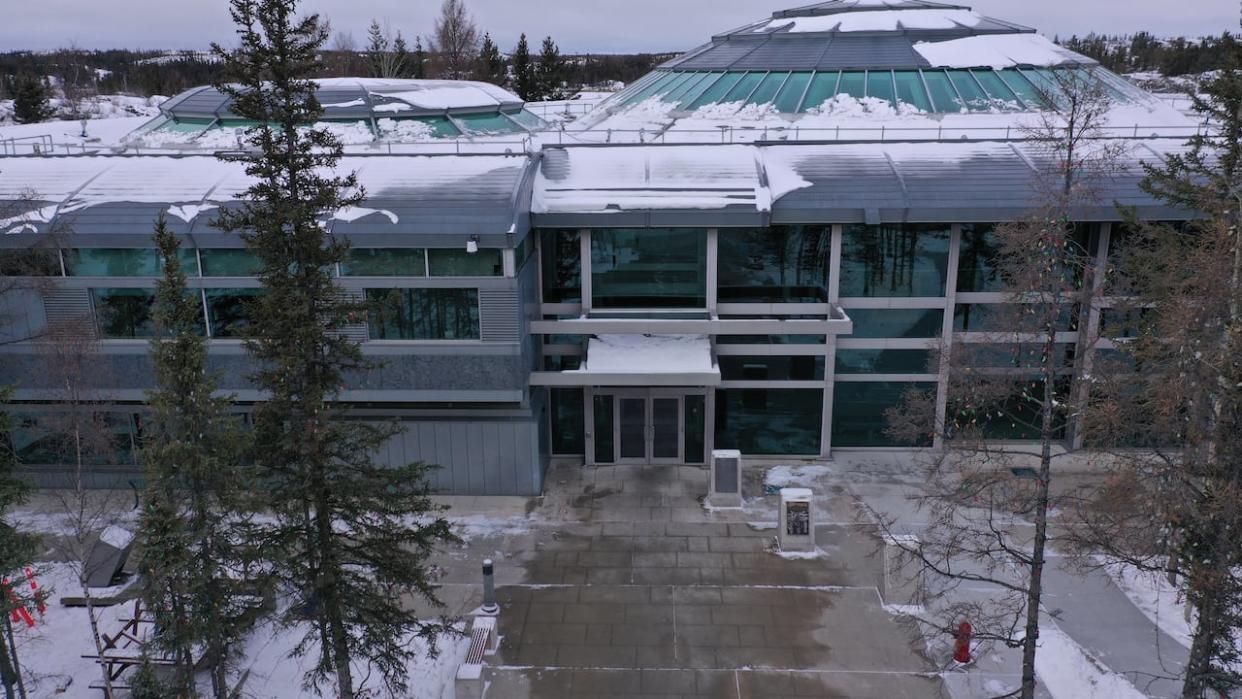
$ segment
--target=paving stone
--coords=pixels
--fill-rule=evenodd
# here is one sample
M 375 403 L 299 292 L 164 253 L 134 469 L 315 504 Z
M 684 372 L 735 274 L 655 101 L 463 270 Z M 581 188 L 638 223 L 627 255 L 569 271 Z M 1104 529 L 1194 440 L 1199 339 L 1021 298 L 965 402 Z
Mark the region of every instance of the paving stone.
M 576 623 L 527 623 L 522 632 L 522 645 L 541 644 L 553 644 L 557 645 L 570 644 L 581 644 L 585 643 L 586 624 Z
M 640 685 L 643 692 L 654 693 L 692 694 L 696 692 L 696 680 L 694 670 L 659 670 L 645 669 L 640 671 L 641 680 Z
M 766 543 L 764 539 L 753 537 L 709 537 L 709 550 L 716 552 L 736 552 L 749 553 L 762 551 Z
M 636 668 L 635 657 L 636 648 L 632 646 L 600 645 L 587 645 L 583 646 L 559 646 L 558 663 L 561 667 L 572 668 Z
M 545 603 L 544 602 L 527 604 L 528 614 L 528 619 L 537 623 L 556 623 L 565 621 L 564 616 L 565 605 L 562 603 Z
M 585 604 L 590 604 L 599 602 L 610 603 L 629 604 L 646 603 L 652 601 L 652 588 L 644 586 L 600 586 L 598 587 L 586 587 L 580 588 L 577 600 Z
M 670 568 L 678 566 L 678 554 L 673 552 L 667 552 L 663 553 L 639 553 L 633 554 L 632 561 L 632 565 L 639 568 L 654 567 L 666 567 Z
M 576 622 L 596 624 L 603 624 L 624 622 L 626 618 L 626 605 L 606 603 L 586 604 L 577 603 L 564 606 L 564 622 Z
M 633 569 L 628 567 L 620 568 L 588 568 L 586 571 L 586 581 L 588 585 L 618 585 L 629 584 L 633 582 Z
M 703 646 L 716 648 L 727 647 L 735 647 L 739 645 L 739 634 L 736 626 L 715 624 L 705 625 L 683 625 L 679 624 L 676 631 L 678 640 L 684 639 L 687 644 L 693 646 Z

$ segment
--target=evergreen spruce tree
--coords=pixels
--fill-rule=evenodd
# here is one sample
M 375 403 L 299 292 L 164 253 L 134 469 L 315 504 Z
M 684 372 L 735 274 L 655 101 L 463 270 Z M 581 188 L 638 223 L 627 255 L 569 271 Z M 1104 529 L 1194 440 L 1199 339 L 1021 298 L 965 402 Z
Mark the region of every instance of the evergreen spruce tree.
M 507 63 L 496 45 L 492 40 L 489 33 L 485 33 L 478 60 L 478 65 L 475 72 L 478 80 L 502 86 L 507 82 Z
M 258 124 L 246 136 L 251 153 L 222 155 L 225 160 L 242 163 L 255 182 L 243 196 L 243 207 L 219 215 L 220 227 L 240 233 L 249 251 L 258 259 L 263 293 L 252 307 L 246 348 L 258 365 L 251 381 L 269 397 L 254 410 L 252 459 L 272 519 L 254 524 L 255 546 L 275 580 L 297 597 L 282 621 L 306 630 L 292 653 L 311 662 L 303 684 L 317 692 L 329 681 L 337 698 L 354 699 L 357 689 L 352 662 L 372 668 L 391 694 L 405 692 L 415 636 L 432 643 L 449 628 L 443 622 L 422 621 L 403 599 L 407 593 L 440 606 L 426 561 L 441 543 L 456 540 L 427 493 L 427 464 L 392 467 L 375 464 L 373 455 L 400 430 L 395 423 L 376 424 L 350 419 L 349 408 L 338 401 L 347 376 L 372 369 L 359 344 L 340 331 L 367 308 L 344 298 L 332 275 L 334 267 L 345 260 L 349 244 L 332 236 L 320 222 L 329 215 L 364 199 L 354 174 L 334 174 L 343 149 L 328 130 L 313 127 L 323 114 L 310 78 L 317 73 L 326 31 L 318 16 L 296 17 L 297 0 L 230 0 L 241 43 L 235 51 L 213 48 L 224 64 L 227 83 L 216 86 L 234 99 L 233 112 Z
M 40 79 L 30 76 L 25 76 L 17 79 L 15 84 L 14 107 L 14 120 L 19 124 L 35 123 L 45 121 L 53 116 L 54 112 L 50 105 L 47 87 Z
M 531 102 L 543 100 L 540 90 L 540 84 L 530 52 L 526 36 L 523 32 L 512 57 L 513 79 L 514 90 L 524 101 Z
M 418 79 L 424 79 L 426 76 L 426 67 L 428 59 L 427 52 L 423 45 L 421 36 L 416 36 L 415 46 L 412 56 L 412 63 L 409 73 L 411 78 Z
M 202 329 L 202 308 L 197 295 L 190 293 L 178 255 L 180 243 L 160 216 L 153 237 L 164 260 L 163 278 L 157 282 L 154 312 L 156 332 L 151 351 L 157 388 L 149 394 L 154 433 L 142 452 L 148 483 L 139 532 L 143 553 L 141 570 L 146 581 L 145 600 L 161 632 L 154 637 L 154 646 L 175 661 L 174 691 L 180 697 L 194 694 L 195 652 L 202 650 L 216 699 L 226 699 L 230 694 L 227 671 L 233 650 L 245 630 L 233 621 L 241 613 L 239 591 L 229 572 L 242 566 L 237 511 L 241 492 L 241 435 L 235 420 L 228 414 L 231 398 L 215 396 L 219 383 L 207 370 L 208 345 Z
M 10 425 L 7 413 L 0 412 L 0 569 L 7 571 L 19 570 L 32 562 L 36 549 L 36 539 L 31 535 L 21 532 L 8 521 L 7 517 L 13 508 L 26 502 L 32 489 L 28 483 L 17 476 L 18 461 L 10 437 Z M 0 629 L 0 681 L 3 685 L 7 699 L 14 697 L 14 688 L 18 681 L 17 648 L 9 646 L 7 637 Z M 0 614 L 7 618 L 13 609 L 12 597 L 4 593 L 0 606 Z M 11 394 L 11 389 L 3 388 L 0 392 L 0 407 L 7 403 Z
M 395 38 L 392 43 L 392 49 L 391 53 L 392 57 L 393 74 L 388 77 L 399 78 L 404 78 L 410 73 L 411 56 L 406 42 L 400 31 L 398 31 Z
M 389 77 L 385 72 L 387 55 L 390 49 L 390 43 L 386 34 L 377 20 L 373 19 L 368 30 L 368 41 L 366 54 L 371 77 Z
M 537 81 L 539 85 L 539 92 L 543 100 L 559 100 L 565 98 L 564 82 L 565 78 L 565 63 L 555 42 L 549 36 L 544 39 L 537 67 Z

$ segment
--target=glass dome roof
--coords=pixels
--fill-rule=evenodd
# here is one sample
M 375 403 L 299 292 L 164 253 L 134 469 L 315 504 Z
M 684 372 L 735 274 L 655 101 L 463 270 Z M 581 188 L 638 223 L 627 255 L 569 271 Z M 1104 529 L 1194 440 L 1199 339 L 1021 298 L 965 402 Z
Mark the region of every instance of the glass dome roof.
M 713 37 L 712 41 L 668 62 L 599 106 L 595 122 L 628 110 L 674 117 L 703 116 L 719 119 L 731 114 L 796 119 L 801 115 L 845 113 L 889 116 L 1040 111 L 1055 106 L 1060 71 L 1071 71 L 1075 81 L 1093 81 L 1119 102 L 1142 100 L 1143 93 L 1085 56 L 1060 48 L 1030 28 L 977 14 L 968 7 L 917 0 L 833 0 L 819 4 L 775 12 L 772 16 Z

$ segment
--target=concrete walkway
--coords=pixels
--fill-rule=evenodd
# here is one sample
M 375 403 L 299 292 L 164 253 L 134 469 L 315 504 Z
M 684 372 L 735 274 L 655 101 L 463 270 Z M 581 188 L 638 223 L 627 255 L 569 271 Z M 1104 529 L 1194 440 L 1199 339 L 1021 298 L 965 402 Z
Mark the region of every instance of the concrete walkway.
M 776 496 L 761 497 L 746 510 L 707 512 L 698 500 L 706 490 L 706 470 L 682 467 L 555 468 L 548 476 L 548 495 L 527 506 L 528 514 L 504 524 L 471 517 L 467 507 L 458 510 L 471 541 L 445 561 L 445 593 L 457 612 L 478 603 L 478 566 L 484 556 L 497 559 L 501 646 L 485 668 L 488 697 L 717 697 L 735 699 L 802 696 L 878 698 L 946 696 L 936 669 L 923 654 L 921 637 L 913 625 L 885 611 L 877 590 L 880 569 L 875 540 L 867 530 L 851 524 L 824 525 L 816 530 L 826 555 L 818 560 L 786 560 L 772 551 Z M 824 512 L 827 522 L 850 519 L 848 498 L 841 498 L 842 511 Z

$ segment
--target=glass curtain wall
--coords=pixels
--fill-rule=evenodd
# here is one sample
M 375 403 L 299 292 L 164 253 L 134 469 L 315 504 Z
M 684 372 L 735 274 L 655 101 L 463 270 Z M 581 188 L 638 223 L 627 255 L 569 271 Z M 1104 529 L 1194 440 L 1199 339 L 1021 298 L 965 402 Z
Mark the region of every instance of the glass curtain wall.
M 942 297 L 945 296 L 951 226 L 938 224 L 926 225 L 907 224 L 900 225 L 867 226 L 847 225 L 843 234 L 840 297 Z
M 706 307 L 707 295 L 706 253 L 707 237 L 705 229 L 601 229 L 592 231 L 591 240 L 592 307 L 603 309 L 698 309 Z
M 369 316 L 370 338 L 378 340 L 478 340 L 480 336 L 478 293 L 476 289 L 367 289 L 366 295 L 372 306 Z
M 718 235 L 718 297 L 721 302 L 795 303 L 803 302 L 822 303 L 827 301 L 828 258 L 831 245 L 831 226 L 776 226 L 768 229 L 721 229 Z

